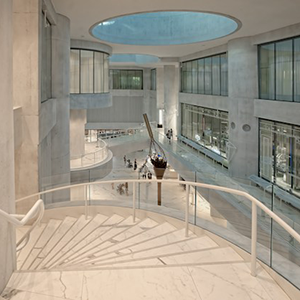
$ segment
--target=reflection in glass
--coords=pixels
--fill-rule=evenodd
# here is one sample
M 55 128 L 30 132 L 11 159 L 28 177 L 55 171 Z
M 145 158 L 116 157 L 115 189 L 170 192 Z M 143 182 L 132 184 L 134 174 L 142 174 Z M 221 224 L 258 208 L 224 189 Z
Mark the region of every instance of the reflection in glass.
M 80 77 L 81 81 L 81 93 L 93 93 L 93 53 L 94 52 L 90 51 L 81 50 L 81 58 L 80 62 L 81 70 L 81 75 Z
M 108 93 L 108 55 L 102 52 L 76 49 L 70 49 L 70 93 Z
M 212 109 L 209 109 L 188 104 L 181 103 L 181 135 L 197 143 L 226 158 L 227 157 L 226 148 L 228 140 L 228 113 Z
M 300 38 L 298 38 L 294 40 L 294 99 L 296 102 L 300 102 Z
M 181 63 L 181 91 L 185 93 L 192 93 L 212 95 L 217 95 L 228 96 L 228 72 L 227 53 L 222 54 Z
M 260 87 L 259 95 L 260 99 L 300 102 L 300 38 L 289 39 L 282 41 L 265 44 L 259 46 L 259 89 Z
M 264 120 L 260 120 L 260 176 L 288 191 L 293 193 L 299 197 L 300 195 L 300 126 L 291 125 L 282 123 Z
M 292 40 L 285 41 L 276 43 L 276 95 L 276 99 L 283 100 L 292 101 L 292 86 L 293 82 L 292 75 Z
M 274 57 L 275 59 L 274 52 L 274 44 L 266 44 L 268 45 L 264 45 L 260 46 L 260 56 L 259 54 L 260 60 L 260 98 L 264 99 L 268 99 L 272 100 L 275 99 L 275 64 Z
M 142 90 L 143 88 L 143 71 L 141 70 L 122 70 L 112 69 L 111 71 L 110 69 L 111 83 L 111 89 L 127 89 Z

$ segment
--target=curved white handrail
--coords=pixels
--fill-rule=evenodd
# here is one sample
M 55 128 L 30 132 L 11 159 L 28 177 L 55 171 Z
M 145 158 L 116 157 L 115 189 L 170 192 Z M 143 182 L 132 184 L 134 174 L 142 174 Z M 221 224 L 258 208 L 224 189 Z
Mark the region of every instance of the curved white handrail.
M 26 215 L 20 215 L 10 214 L 2 210 L 0 210 L 0 218 L 2 218 L 8 222 L 16 227 L 20 227 L 25 225 L 28 221 L 32 219 L 38 215 L 37 219 L 35 221 L 29 229 L 25 234 L 17 243 L 17 251 L 19 251 L 26 246 L 27 243 L 29 239 L 30 234 L 32 231 L 41 220 L 44 214 L 44 209 L 45 211 L 43 200 L 39 199 L 32 207 Z M 19 246 L 25 241 L 25 242 L 20 248 Z
M 174 180 L 160 180 L 154 179 L 150 180 L 144 179 L 126 179 L 126 182 L 133 184 L 133 218 L 135 219 L 135 201 L 136 196 L 135 189 L 137 183 L 146 183 L 150 182 L 165 183 L 171 184 L 170 183 L 185 185 L 188 192 L 190 186 L 192 186 L 210 189 L 230 193 L 236 195 L 242 196 L 251 201 L 252 205 L 252 223 L 251 246 L 251 274 L 256 277 L 256 262 L 257 254 L 256 256 L 257 240 L 257 206 L 262 210 L 274 220 L 294 238 L 300 243 L 300 235 L 291 227 L 277 215 L 268 208 L 262 203 L 258 200 L 249 194 L 243 191 L 233 189 L 209 184 L 186 181 Z M 98 184 L 119 183 L 124 183 L 124 179 L 122 180 L 117 180 L 101 181 L 72 185 L 56 188 L 42 192 L 31 195 L 20 199 L 16 201 L 18 203 L 34 196 L 40 196 L 57 191 L 79 187 L 86 187 Z M 186 230 L 186 234 L 188 233 L 189 219 L 188 221 L 189 211 L 189 202 L 188 193 L 187 191 L 186 201 L 185 218 Z M 87 199 L 85 199 L 85 205 L 87 208 Z

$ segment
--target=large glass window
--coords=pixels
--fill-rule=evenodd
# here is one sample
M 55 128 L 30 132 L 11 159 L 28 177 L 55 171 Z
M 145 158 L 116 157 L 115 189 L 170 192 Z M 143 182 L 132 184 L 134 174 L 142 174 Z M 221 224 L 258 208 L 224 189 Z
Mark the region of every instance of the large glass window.
M 41 33 L 42 37 L 41 42 L 42 55 L 41 64 L 41 101 L 43 102 L 47 100 L 48 99 L 52 98 L 52 30 L 50 22 L 43 15 L 43 20 L 41 28 Z
M 228 96 L 228 72 L 227 53 L 213 56 L 185 62 L 181 63 L 181 91 L 185 93 L 192 93 L 212 95 L 217 95 Z
M 151 85 L 150 89 L 152 90 L 156 90 L 156 69 L 152 69 L 151 72 Z
M 284 189 L 292 192 L 299 196 L 300 196 L 300 126 L 291 125 L 282 123 L 264 120 L 260 120 L 260 176 L 268 181 L 273 182 Z
M 143 88 L 143 71 L 141 70 L 123 70 L 111 69 L 110 71 L 111 85 L 110 89 L 127 89 L 142 90 Z
M 104 53 L 96 51 L 85 50 L 77 49 L 70 49 L 70 93 L 106 93 L 109 91 L 108 86 L 108 55 Z
M 205 108 L 193 105 L 181 103 L 181 135 L 197 143 L 226 158 L 227 158 L 227 153 L 226 148 L 228 140 L 228 113 L 223 111 Z
M 300 58 L 300 38 L 296 38 L 260 45 L 259 48 L 259 88 L 260 86 L 259 96 L 261 99 L 287 101 L 295 101 L 300 102 Z

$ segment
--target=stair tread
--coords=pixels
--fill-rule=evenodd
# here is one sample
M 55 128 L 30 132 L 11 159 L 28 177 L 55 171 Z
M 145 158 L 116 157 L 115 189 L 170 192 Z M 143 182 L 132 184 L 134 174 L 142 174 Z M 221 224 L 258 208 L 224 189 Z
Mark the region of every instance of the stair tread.
M 42 225 L 38 226 L 31 232 L 30 237 L 30 238 L 27 244 L 20 252 L 17 259 L 17 264 L 18 268 L 20 268 L 24 262 L 31 251 L 36 242 L 39 238 L 46 226 L 46 224 L 40 224 Z
M 128 239 L 121 243 L 117 243 L 117 244 L 113 241 L 112 240 L 108 241 L 104 244 L 105 243 L 99 243 L 99 245 L 94 245 L 96 246 L 84 255 L 85 256 L 72 262 L 72 264 L 81 264 L 85 261 L 91 260 L 89 261 L 97 260 L 99 255 L 100 257 L 103 253 L 101 250 L 108 247 L 109 245 L 114 246 L 112 245 L 116 244 L 114 248 L 116 250 L 122 247 L 127 247 L 130 245 L 143 242 L 143 241 L 155 238 L 157 234 L 165 234 L 175 230 L 176 228 L 170 224 L 168 223 L 162 223 L 164 224 L 160 224 L 153 228 L 146 230 L 142 232 L 138 235 Z
M 78 234 L 74 236 L 74 238 L 59 251 L 57 259 L 56 258 L 55 264 L 59 264 L 64 258 L 66 254 L 70 252 L 70 250 L 74 248 L 78 243 L 83 240 L 97 228 L 102 225 L 103 222 L 107 220 L 107 217 L 103 215 L 99 214 L 97 214 Z

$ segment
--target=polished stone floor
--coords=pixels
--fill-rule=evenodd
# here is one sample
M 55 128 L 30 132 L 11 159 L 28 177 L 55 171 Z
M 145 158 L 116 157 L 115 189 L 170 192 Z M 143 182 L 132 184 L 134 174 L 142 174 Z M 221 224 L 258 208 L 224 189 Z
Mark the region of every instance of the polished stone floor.
M 2 295 L 4 299 L 17 300 L 57 300 L 61 299 L 74 300 L 96 300 L 103 299 L 108 300 L 121 299 L 125 300 L 156 299 L 180 300 L 184 299 L 203 300 L 220 300 L 239 299 L 262 300 L 286 300 L 290 299 L 258 263 L 256 277 L 250 276 L 250 264 L 227 243 L 217 237 L 202 231 L 197 234 L 190 232 L 186 238 L 183 230 L 163 220 L 159 222 L 149 218 L 133 222 L 132 217 L 122 217 L 118 215 L 106 216 L 98 213 L 94 218 L 87 220 L 82 215 L 79 219 L 67 217 L 63 220 L 51 219 L 48 223 L 36 228 L 29 244 L 18 254 L 18 266 L 20 271 L 14 273 Z

